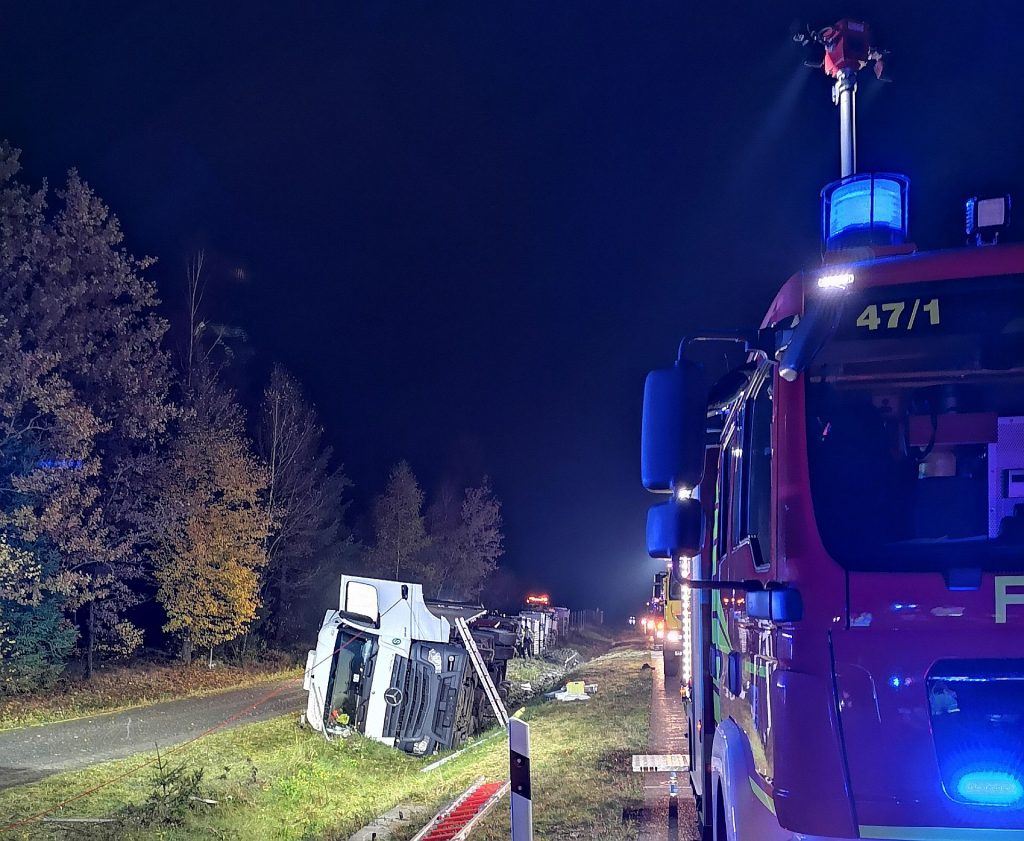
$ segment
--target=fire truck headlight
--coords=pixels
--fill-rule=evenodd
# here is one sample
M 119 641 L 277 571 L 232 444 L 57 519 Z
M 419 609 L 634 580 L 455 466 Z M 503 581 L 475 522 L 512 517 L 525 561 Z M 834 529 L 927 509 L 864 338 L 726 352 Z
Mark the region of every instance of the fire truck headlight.
M 1011 806 L 1024 804 L 1024 784 L 1013 774 L 1003 771 L 976 771 L 963 774 L 957 783 L 957 793 L 963 800 L 974 803 L 988 805 Z
M 671 642 L 679 642 L 681 639 L 681 635 L 680 631 L 673 629 L 666 632 L 666 639 Z

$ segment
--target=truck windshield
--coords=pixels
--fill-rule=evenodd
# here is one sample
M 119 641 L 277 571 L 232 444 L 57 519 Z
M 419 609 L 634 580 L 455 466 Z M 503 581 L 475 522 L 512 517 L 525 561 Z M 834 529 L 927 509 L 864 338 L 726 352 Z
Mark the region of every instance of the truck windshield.
M 360 723 L 361 707 L 365 701 L 362 689 L 370 679 L 376 644 L 372 638 L 349 630 L 343 627 L 338 632 L 331 676 L 327 691 L 329 702 L 325 707 L 325 727 L 336 727 L 350 725 L 355 726 Z
M 929 571 L 961 567 L 1008 571 L 1024 570 L 1024 278 L 1014 276 L 871 288 L 850 294 L 837 332 L 809 367 L 806 387 L 809 470 L 817 524 L 826 550 L 846 568 L 894 571 Z

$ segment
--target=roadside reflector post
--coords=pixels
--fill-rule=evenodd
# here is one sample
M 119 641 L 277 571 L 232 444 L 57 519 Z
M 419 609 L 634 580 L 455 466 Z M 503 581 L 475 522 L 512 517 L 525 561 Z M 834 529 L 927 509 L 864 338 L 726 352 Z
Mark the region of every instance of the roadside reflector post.
M 512 841 L 533 841 L 532 800 L 530 773 L 529 725 L 521 720 L 513 718 L 509 722 L 510 768 L 511 834 Z

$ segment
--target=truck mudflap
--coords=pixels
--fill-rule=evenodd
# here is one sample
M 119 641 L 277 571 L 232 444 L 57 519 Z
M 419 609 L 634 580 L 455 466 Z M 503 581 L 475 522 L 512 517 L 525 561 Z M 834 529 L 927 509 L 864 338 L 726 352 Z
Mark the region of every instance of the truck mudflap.
M 413 755 L 426 755 L 455 746 L 458 734 L 469 732 L 468 722 L 459 721 L 460 714 L 472 716 L 472 697 L 467 705 L 461 696 L 472 689 L 466 686 L 470 663 L 468 654 L 460 645 L 416 642 L 411 645 L 410 658 L 396 657 L 390 685 L 385 694 L 385 711 L 383 737 L 394 740 L 395 747 Z

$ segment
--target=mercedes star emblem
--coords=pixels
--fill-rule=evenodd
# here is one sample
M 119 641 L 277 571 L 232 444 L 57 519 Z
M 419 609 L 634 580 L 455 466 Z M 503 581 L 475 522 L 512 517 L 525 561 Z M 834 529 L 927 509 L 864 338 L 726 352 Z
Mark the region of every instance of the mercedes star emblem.
M 402 703 L 403 698 L 403 694 L 402 690 L 396 687 L 392 687 L 385 691 L 384 696 L 385 702 L 390 706 L 396 706 Z

